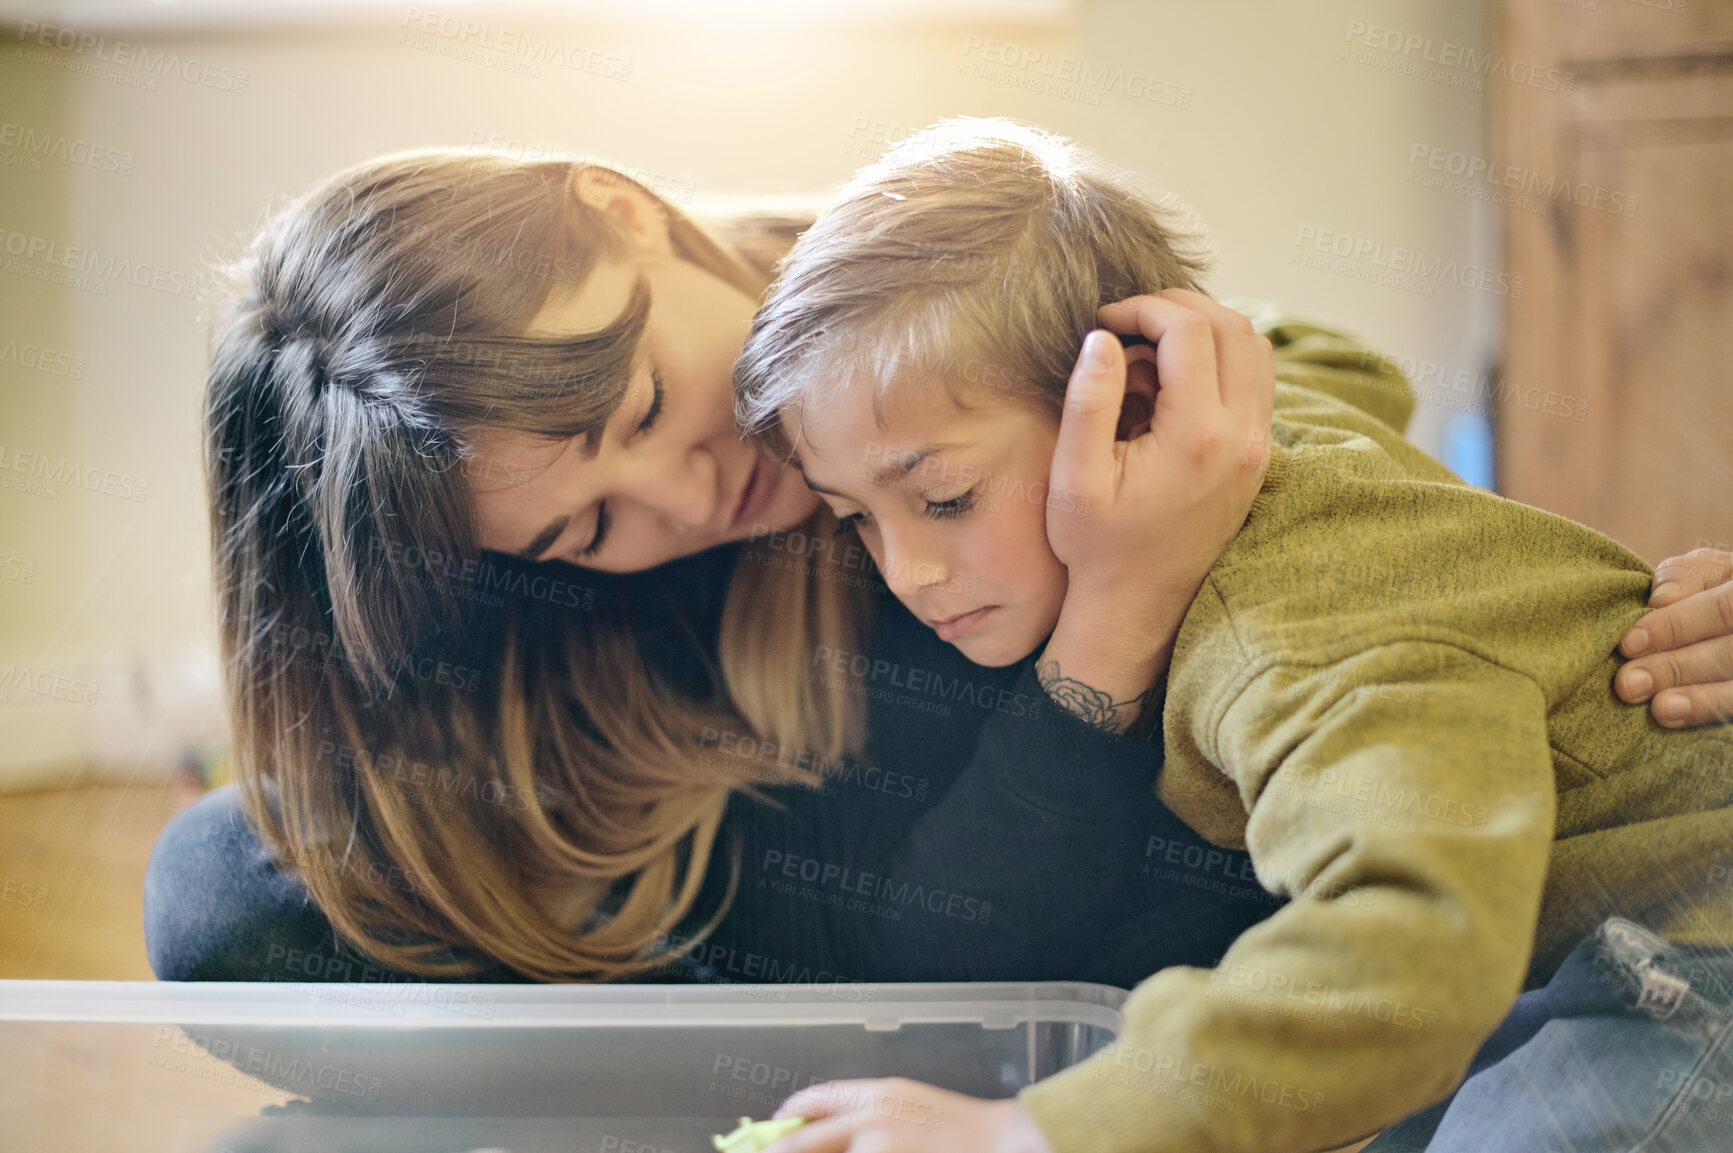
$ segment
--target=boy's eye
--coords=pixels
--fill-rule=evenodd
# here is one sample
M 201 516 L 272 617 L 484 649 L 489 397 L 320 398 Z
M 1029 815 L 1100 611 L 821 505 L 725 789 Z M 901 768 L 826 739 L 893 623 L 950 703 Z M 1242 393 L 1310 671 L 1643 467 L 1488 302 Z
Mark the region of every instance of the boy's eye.
M 942 502 L 927 502 L 923 514 L 933 519 L 945 519 L 961 516 L 972 508 L 975 502 L 975 490 L 972 488 L 958 496 Z
M 856 531 L 863 520 L 863 514 L 856 513 L 838 517 L 838 523 L 833 535 L 839 536 Z

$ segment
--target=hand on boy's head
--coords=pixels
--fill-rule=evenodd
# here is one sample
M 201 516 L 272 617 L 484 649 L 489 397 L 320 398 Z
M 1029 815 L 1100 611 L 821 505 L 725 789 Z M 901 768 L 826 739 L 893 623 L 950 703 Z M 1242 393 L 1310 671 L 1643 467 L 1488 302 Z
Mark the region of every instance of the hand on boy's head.
M 1246 433 L 1247 455 L 1243 463 L 1258 470 L 1259 484 L 1268 461 L 1269 434 L 1274 402 L 1273 348 L 1269 340 L 1256 332 L 1249 318 L 1201 293 L 1182 289 L 1168 289 L 1156 294 L 1134 297 L 1102 307 L 1097 318 L 1106 329 L 1124 335 L 1141 335 L 1159 344 L 1157 333 L 1162 327 L 1161 300 L 1199 312 L 1210 321 L 1218 368 L 1217 382 L 1223 405 L 1239 417 Z
M 1638 621 L 1621 641 L 1620 652 L 1631 659 L 1615 676 L 1615 691 L 1630 704 L 1648 702 L 1657 723 L 1676 729 L 1711 723 L 1733 723 L 1733 552 L 1700 548 L 1684 556 L 1668 558 L 1656 568 L 1650 601 L 1652 611 Z
M 1243 523 L 1267 469 L 1275 371 L 1269 342 L 1254 332 L 1248 319 L 1197 293 L 1175 290 L 1119 302 L 1100 310 L 1103 323 L 1112 331 L 1140 334 L 1154 343 L 1155 381 L 1128 376 L 1125 353 L 1111 337 L 1093 333 L 1069 382 L 1050 479 L 1052 492 L 1072 499 L 1049 502 L 1047 520 L 1050 547 L 1068 569 L 1072 583 L 1086 588 L 1149 589 L 1152 573 L 1170 579 L 1156 582 L 1167 592 L 1180 583 L 1194 589 Z M 1152 408 L 1148 430 L 1126 441 L 1116 436 L 1129 390 L 1154 393 L 1140 398 Z
M 1107 332 L 1092 332 L 1069 382 L 1053 459 L 1045 518 L 1049 548 L 1066 567 L 1067 587 L 1057 623 L 1038 664 L 1045 686 L 1070 682 L 1088 687 L 1092 699 L 1114 703 L 1083 718 L 1113 732 L 1132 722 L 1159 677 L 1186 609 L 1209 571 L 1243 524 L 1268 468 L 1274 373 L 1272 349 L 1244 317 L 1197 293 L 1174 291 L 1122 301 L 1101 310 L 1100 319 L 1113 331 L 1140 334 L 1154 343 L 1155 379 L 1128 375 L 1125 351 Z M 1138 394 L 1139 412 L 1148 411 L 1147 429 L 1125 441 L 1117 436 L 1129 394 Z

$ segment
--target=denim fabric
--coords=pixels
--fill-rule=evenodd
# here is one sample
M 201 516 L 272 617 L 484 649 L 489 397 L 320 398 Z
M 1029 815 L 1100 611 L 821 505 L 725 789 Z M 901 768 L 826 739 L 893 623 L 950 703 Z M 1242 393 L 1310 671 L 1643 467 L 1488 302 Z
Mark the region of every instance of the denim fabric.
M 1387 1128 L 1365 1153 L 1724 1153 L 1733 1145 L 1733 949 L 1674 946 L 1625 919 L 1612 918 L 1572 952 L 1547 985 L 1524 995 L 1475 1058 L 1466 1080 L 1453 1097 Z

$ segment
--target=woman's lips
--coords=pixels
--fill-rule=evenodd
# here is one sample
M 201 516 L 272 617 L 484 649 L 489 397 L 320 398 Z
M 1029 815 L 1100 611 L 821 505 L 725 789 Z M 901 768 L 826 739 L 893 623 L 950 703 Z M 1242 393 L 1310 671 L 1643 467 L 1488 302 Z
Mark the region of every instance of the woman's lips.
M 929 622 L 940 639 L 945 642 L 951 642 L 971 632 L 981 624 L 985 618 L 996 606 L 988 606 L 933 622 Z
M 755 461 L 738 499 L 730 524 L 731 529 L 737 528 L 752 515 L 757 513 L 774 486 L 767 475 L 768 465 L 764 458 L 759 457 Z

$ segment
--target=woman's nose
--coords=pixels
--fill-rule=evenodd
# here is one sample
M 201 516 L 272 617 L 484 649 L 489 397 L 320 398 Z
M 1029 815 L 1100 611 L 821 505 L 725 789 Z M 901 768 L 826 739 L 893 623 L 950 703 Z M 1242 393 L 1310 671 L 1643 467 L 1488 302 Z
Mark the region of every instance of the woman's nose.
M 636 499 L 683 528 L 701 528 L 711 523 L 717 514 L 722 495 L 719 491 L 719 475 L 715 457 L 701 448 L 666 454 L 641 471 L 634 486 Z

